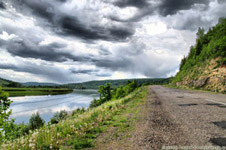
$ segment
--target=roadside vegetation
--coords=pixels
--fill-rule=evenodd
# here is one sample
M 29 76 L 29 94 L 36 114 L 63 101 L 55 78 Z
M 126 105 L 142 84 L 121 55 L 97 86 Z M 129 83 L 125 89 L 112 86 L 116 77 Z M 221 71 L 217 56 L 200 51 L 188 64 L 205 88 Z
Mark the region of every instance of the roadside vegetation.
M 192 88 L 204 89 L 209 90 L 222 92 L 222 93 L 226 92 L 225 86 L 226 84 L 225 68 L 226 64 L 226 18 L 220 18 L 219 23 L 215 26 L 211 28 L 205 33 L 204 28 L 199 28 L 197 34 L 197 38 L 195 46 L 191 46 L 189 54 L 181 60 L 180 66 L 180 70 L 177 74 L 171 81 L 171 85 L 178 86 L 184 86 Z
M 131 81 L 133 82 L 128 82 L 126 86 L 118 88 L 111 88 L 111 84 L 107 84 L 99 87 L 100 98 L 93 101 L 88 109 L 80 108 L 82 109 L 77 109 L 70 113 L 63 111 L 56 113 L 50 121 L 46 125 L 38 113 L 32 115 L 30 119 L 29 124 L 14 124 L 14 120 L 9 120 L 8 116 L 11 114 L 4 115 L 6 116 L 3 120 L 4 124 L 7 124 L 6 128 L 0 124 L 1 134 L 1 149 L 29 149 L 80 149 L 84 148 L 93 147 L 95 143 L 95 138 L 101 133 L 111 126 L 116 126 L 123 130 L 128 128 L 130 128 L 125 117 L 120 117 L 120 114 L 124 113 L 131 108 L 135 108 L 141 101 L 145 96 L 147 89 L 143 87 L 138 88 L 136 81 Z M 6 106 L 9 106 L 11 102 L 6 95 L 5 99 L 1 98 L 1 105 L 4 100 L 8 102 Z M 6 107 L 5 110 L 6 110 L 10 107 Z

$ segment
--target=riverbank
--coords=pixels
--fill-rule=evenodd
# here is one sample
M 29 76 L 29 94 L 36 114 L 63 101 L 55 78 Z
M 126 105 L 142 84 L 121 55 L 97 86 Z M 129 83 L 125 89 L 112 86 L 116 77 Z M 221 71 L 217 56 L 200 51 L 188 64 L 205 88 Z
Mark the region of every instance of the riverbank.
M 57 124 L 47 125 L 37 130 L 29 132 L 29 134 L 16 140 L 6 142 L 9 144 L 4 144 L 1 147 L 7 149 L 10 144 L 10 149 L 73 149 L 79 149 L 91 147 L 97 145 L 96 141 L 99 134 L 113 127 L 118 127 L 121 131 L 125 131 L 133 130 L 134 122 L 137 118 L 136 116 L 140 109 L 136 109 L 139 105 L 143 104 L 146 97 L 147 92 L 147 88 L 143 87 L 136 90 L 127 96 L 123 98 L 117 100 L 113 100 L 105 103 L 95 108 L 88 109 L 87 111 L 81 114 L 74 113 L 71 117 Z M 130 117 L 128 123 L 125 114 L 130 114 L 128 113 L 135 114 Z
M 54 95 L 67 94 L 73 92 L 73 90 L 68 88 L 17 88 L 5 87 L 1 89 L 4 89 L 2 90 L 8 93 L 10 97 L 25 96 L 30 96 L 47 95 Z

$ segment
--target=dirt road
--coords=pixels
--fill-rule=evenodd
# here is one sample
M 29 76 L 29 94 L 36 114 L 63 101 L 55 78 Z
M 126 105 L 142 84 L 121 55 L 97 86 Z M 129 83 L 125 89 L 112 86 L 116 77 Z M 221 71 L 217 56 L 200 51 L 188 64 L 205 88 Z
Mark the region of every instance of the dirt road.
M 201 148 L 201 146 L 222 146 L 226 146 L 226 95 L 206 93 L 188 90 L 183 90 L 177 89 L 167 88 L 160 86 L 151 86 L 150 91 L 154 100 L 159 106 L 154 108 L 155 113 L 156 111 L 156 116 L 151 116 L 159 119 L 156 120 L 162 120 L 161 124 L 156 123 L 157 129 L 160 128 L 155 137 L 162 138 L 162 142 L 158 145 L 158 149 L 161 146 L 189 146 L 200 146 L 195 148 Z M 168 133 L 173 136 L 168 137 L 160 136 Z

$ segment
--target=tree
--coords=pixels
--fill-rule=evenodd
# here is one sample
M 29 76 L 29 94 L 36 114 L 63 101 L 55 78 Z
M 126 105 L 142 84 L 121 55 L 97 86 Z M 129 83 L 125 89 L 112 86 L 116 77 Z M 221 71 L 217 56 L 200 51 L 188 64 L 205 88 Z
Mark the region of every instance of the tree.
M 29 126 L 31 130 L 37 129 L 41 127 L 45 124 L 44 120 L 41 118 L 39 113 L 38 112 L 34 114 L 33 113 L 29 121 Z
M 180 70 L 182 70 L 182 68 L 185 64 L 187 59 L 184 55 L 184 57 L 181 61 L 180 66 Z
M 108 83 L 104 86 L 102 86 L 104 85 L 100 86 L 98 92 L 100 93 L 100 97 L 101 103 L 103 103 L 107 101 L 111 100 L 112 97 L 111 92 L 111 85 L 112 84 Z
M 124 90 L 123 86 L 119 86 L 121 87 L 117 88 L 115 97 L 117 98 L 121 98 L 125 96 L 126 94 Z
M 199 26 L 198 31 L 196 34 L 197 35 L 197 39 L 198 39 L 204 36 L 204 28 L 200 28 Z
M 13 102 L 9 99 L 8 98 L 8 94 L 2 91 L 2 89 L 0 86 L 0 143 L 1 141 L 1 140 L 7 137 L 8 133 L 13 126 L 13 125 L 14 120 L 13 119 L 9 119 L 9 115 L 10 116 L 12 112 L 13 111 L 9 110 L 10 104 Z
M 196 52 L 195 55 L 197 56 L 201 53 L 203 44 L 202 45 L 200 38 L 197 42 L 196 48 Z
M 90 105 L 90 109 L 91 108 L 99 106 L 99 99 L 98 101 L 95 97 L 93 101 L 91 101 Z
M 220 24 L 224 23 L 225 19 L 224 17 L 220 17 L 218 21 L 218 24 Z

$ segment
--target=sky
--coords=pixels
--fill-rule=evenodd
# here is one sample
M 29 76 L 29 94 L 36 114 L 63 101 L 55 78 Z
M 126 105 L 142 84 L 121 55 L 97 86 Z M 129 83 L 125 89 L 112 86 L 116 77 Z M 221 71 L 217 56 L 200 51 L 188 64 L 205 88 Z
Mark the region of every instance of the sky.
M 188 54 L 190 47 L 195 44 L 198 27 L 203 27 L 206 31 L 211 27 L 217 24 L 219 17 L 226 17 L 226 0 L 0 0 L 0 77 L 19 82 L 27 82 L 31 81 L 38 82 L 70 83 L 94 80 L 134 78 L 160 78 L 169 77 L 175 75 L 178 70 L 181 59 Z

